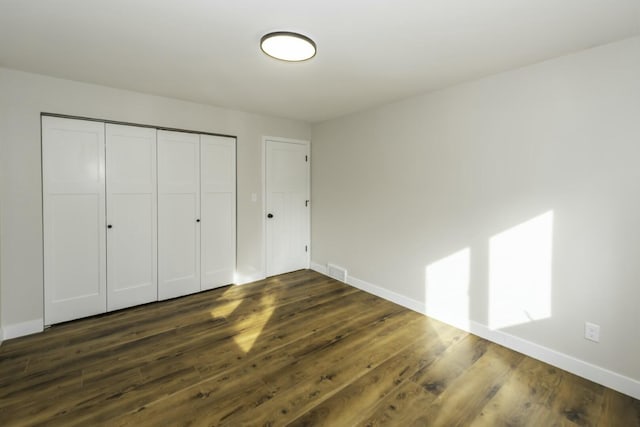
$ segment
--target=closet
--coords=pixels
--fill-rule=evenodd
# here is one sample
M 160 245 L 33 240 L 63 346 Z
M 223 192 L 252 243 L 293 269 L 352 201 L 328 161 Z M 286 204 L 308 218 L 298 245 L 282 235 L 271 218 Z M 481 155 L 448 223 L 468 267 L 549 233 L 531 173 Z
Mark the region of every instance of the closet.
M 42 116 L 44 270 L 45 325 L 51 324 L 196 292 L 232 283 L 235 269 L 235 138 L 187 132 L 159 130 L 155 128 L 49 116 Z

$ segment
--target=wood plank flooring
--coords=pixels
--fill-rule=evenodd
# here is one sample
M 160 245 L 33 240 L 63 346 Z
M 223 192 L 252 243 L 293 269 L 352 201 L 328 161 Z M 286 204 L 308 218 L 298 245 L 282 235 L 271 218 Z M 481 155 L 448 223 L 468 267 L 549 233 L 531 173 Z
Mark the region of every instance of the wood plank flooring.
M 413 312 L 306 269 L 238 287 L 234 286 L 54 326 L 43 333 L 8 341 L 0 347 L 0 426 L 181 426 L 282 426 L 616 426 L 627 427 L 640 426 L 640 401 L 631 398 Z

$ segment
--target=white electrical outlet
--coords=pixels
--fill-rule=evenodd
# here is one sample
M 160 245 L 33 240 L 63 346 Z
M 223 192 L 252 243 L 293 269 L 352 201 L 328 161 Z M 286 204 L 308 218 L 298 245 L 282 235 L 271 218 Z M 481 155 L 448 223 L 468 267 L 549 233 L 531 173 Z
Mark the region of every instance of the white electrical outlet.
M 585 322 L 585 339 L 596 342 L 599 342 L 600 332 L 600 326 L 596 324 L 588 322 Z

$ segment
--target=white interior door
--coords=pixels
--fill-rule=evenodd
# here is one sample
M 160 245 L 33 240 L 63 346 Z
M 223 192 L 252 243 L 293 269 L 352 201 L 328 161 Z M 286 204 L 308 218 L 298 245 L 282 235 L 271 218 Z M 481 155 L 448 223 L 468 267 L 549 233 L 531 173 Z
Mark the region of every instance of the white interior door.
M 157 234 L 156 129 L 133 126 L 106 124 L 107 256 L 107 309 L 111 311 L 157 300 Z
M 105 130 L 104 123 L 46 116 L 42 118 L 43 223 L 44 240 L 45 324 L 47 325 L 106 312 L 106 271 L 104 141 Z
M 158 298 L 162 300 L 200 291 L 200 152 L 200 136 L 197 134 L 159 130 L 157 151 L 158 163 L 158 261 L 159 268 L 158 287 Z
M 266 264 L 267 276 L 270 276 L 309 267 L 309 161 L 309 142 L 287 142 L 267 139 L 265 142 L 266 178 Z
M 202 290 L 215 288 L 233 283 L 235 268 L 236 240 L 235 234 L 236 226 L 236 151 L 235 138 L 209 135 L 201 135 L 201 240 Z

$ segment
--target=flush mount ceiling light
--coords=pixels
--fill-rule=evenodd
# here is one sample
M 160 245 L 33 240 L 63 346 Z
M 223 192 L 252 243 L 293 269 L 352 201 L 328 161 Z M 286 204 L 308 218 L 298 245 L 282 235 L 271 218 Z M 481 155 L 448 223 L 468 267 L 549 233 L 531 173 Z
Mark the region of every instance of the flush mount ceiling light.
M 294 62 L 305 61 L 316 55 L 316 45 L 314 41 L 304 35 L 292 32 L 273 32 L 265 35 L 261 38 L 260 46 L 264 53 L 274 58 L 281 60 Z

